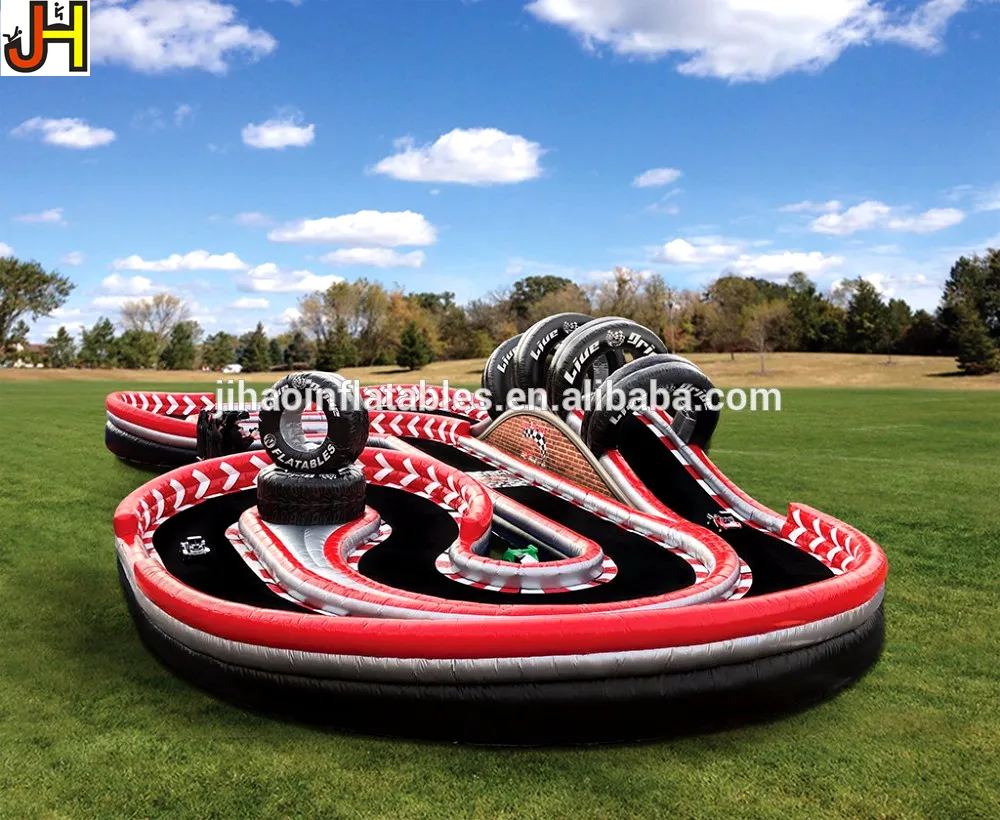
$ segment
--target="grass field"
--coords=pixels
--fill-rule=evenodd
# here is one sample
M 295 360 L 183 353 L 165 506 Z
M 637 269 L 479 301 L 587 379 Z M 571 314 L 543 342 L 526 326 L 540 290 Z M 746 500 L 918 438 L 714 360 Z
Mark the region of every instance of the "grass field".
M 141 647 L 125 609 L 115 575 L 110 518 L 119 500 L 149 477 L 116 461 L 103 447 L 103 398 L 115 383 L 22 378 L 0 384 L 0 761 L 0 817 L 123 816 L 488 817 L 1000 817 L 1000 669 L 996 663 L 1000 616 L 1000 403 L 993 393 L 920 390 L 785 390 L 782 414 L 726 414 L 716 436 L 714 457 L 728 474 L 768 505 L 801 499 L 859 527 L 880 541 L 889 555 L 888 636 L 884 659 L 866 679 L 831 702 L 779 722 L 713 735 L 634 746 L 513 750 L 419 744 L 326 733 L 259 717 L 220 703 L 172 677 Z

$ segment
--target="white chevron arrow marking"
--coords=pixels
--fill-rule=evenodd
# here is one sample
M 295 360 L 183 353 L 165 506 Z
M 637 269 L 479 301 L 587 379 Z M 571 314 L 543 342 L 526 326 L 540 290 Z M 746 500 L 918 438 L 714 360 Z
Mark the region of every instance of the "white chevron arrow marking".
M 219 466 L 222 471 L 226 473 L 228 477 L 223 487 L 225 491 L 230 490 L 237 482 L 239 478 L 239 471 L 234 468 L 226 462 L 222 462 Z
M 195 494 L 195 499 L 202 499 L 208 490 L 210 483 L 210 479 L 198 470 L 194 470 L 192 476 L 199 482 L 199 486 Z
M 398 435 L 402 435 L 402 430 L 400 424 L 402 417 L 397 415 L 389 424 L 390 428 Z
M 174 509 L 176 511 L 180 509 L 183 503 L 185 496 L 185 489 L 183 485 L 175 479 L 170 479 L 170 485 L 175 491 Z
M 159 413 L 163 405 L 163 402 L 158 394 L 152 395 L 153 405 L 154 412 Z
M 165 500 L 162 494 L 158 490 L 154 489 L 152 493 L 157 500 L 156 515 L 155 521 L 163 518 L 165 510 Z
M 167 397 L 168 410 L 168 414 L 175 414 L 179 406 L 177 401 L 172 394 L 168 394 Z
M 418 437 L 417 422 L 418 421 L 417 417 L 412 417 L 409 424 L 407 428 L 410 433 L 412 437 Z

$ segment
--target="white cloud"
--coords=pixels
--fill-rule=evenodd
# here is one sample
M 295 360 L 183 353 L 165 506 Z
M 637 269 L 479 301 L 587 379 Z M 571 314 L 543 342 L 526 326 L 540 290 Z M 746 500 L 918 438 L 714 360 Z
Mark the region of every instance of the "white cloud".
M 238 225 L 244 227 L 263 228 L 273 225 L 273 219 L 266 214 L 259 212 L 246 212 L 237 214 L 234 218 L 234 222 Z
M 930 0 L 911 13 L 890 12 L 877 0 L 620 0 L 531 0 L 525 8 L 537 17 L 575 33 L 590 50 L 605 45 L 620 54 L 654 59 L 673 54 L 681 59 L 676 68 L 681 74 L 723 78 L 732 81 L 763 81 L 791 71 L 818 70 L 832 63 L 850 46 L 868 44 L 876 40 L 889 40 L 928 50 L 937 49 L 950 18 L 965 7 L 968 0 Z
M 799 252 L 785 251 L 776 253 L 757 255 L 742 254 L 728 266 L 728 270 L 746 276 L 753 276 L 768 279 L 783 279 L 793 272 L 802 272 L 811 276 L 817 276 L 843 264 L 845 258 L 834 255 L 826 255 L 820 252 Z
M 117 138 L 115 132 L 109 129 L 91 126 L 80 118 L 62 118 L 58 119 L 35 117 L 22 123 L 11 131 L 12 136 L 23 137 L 39 133 L 43 142 L 50 145 L 74 149 L 87 149 L 108 145 Z
M 263 298 L 242 297 L 231 304 L 230 308 L 241 310 L 256 310 L 268 308 L 270 303 L 267 299 Z
M 148 278 L 140 276 L 125 277 L 115 273 L 104 278 L 101 283 L 101 287 L 105 294 L 98 296 L 92 300 L 91 305 L 98 309 L 119 309 L 124 303 L 149 296 L 167 289 L 162 286 L 155 284 Z
M 154 73 L 172 70 L 199 69 L 218 74 L 224 74 L 236 57 L 254 61 L 273 52 L 278 42 L 264 30 L 251 28 L 238 20 L 236 7 L 216 0 L 139 0 L 135 2 L 106 0 L 92 11 L 92 50 L 94 62 L 122 64 L 139 72 Z
M 364 210 L 356 213 L 332 217 L 302 220 L 276 228 L 267 235 L 270 240 L 276 242 L 332 243 L 368 247 L 372 246 L 391 247 L 410 245 L 432 245 L 436 240 L 436 228 L 421 214 L 409 211 L 397 212 L 383 212 L 371 210 Z
M 64 209 L 60 207 L 44 210 L 40 212 L 21 215 L 14 217 L 16 221 L 26 224 L 47 224 L 63 226 L 67 224 L 63 218 L 63 213 Z
M 186 121 L 193 116 L 194 110 L 192 106 L 183 102 L 175 108 L 173 117 L 175 126 L 182 127 Z
M 837 200 L 830 200 L 826 202 L 814 202 L 810 200 L 801 201 L 801 202 L 785 205 L 780 207 L 778 211 L 788 213 L 832 213 L 842 210 L 842 203 Z
M 60 307 L 55 309 L 47 315 L 54 318 L 70 318 L 82 316 L 83 311 L 77 308 L 73 309 L 63 308 Z
M 271 119 L 259 124 L 249 124 L 243 128 L 241 133 L 243 142 L 247 146 L 259 149 L 273 149 L 280 150 L 290 147 L 306 147 L 315 140 L 315 125 L 311 124 L 305 125 L 301 124 L 301 114 L 294 113 L 286 116 Z
M 539 162 L 544 151 L 538 143 L 532 142 L 521 136 L 508 134 L 495 128 L 474 128 L 470 129 L 455 129 L 429 144 L 417 146 L 411 138 L 404 138 L 396 142 L 398 153 L 383 159 L 374 166 L 373 171 L 406 181 L 436 182 L 481 185 L 517 183 L 539 177 L 542 172 Z
M 319 276 L 307 270 L 283 271 L 274 263 L 265 263 L 254 267 L 247 272 L 246 279 L 241 285 L 241 289 L 267 293 L 297 293 L 304 294 L 328 289 L 333 284 L 345 281 L 342 277 L 335 275 Z
M 976 210 L 981 211 L 995 211 L 1000 210 L 1000 183 L 989 189 L 982 192 L 977 196 Z
M 62 256 L 61 261 L 64 264 L 74 266 L 82 265 L 86 260 L 85 255 L 79 251 L 71 251 Z
M 936 232 L 960 224 L 965 218 L 964 212 L 955 208 L 934 208 L 914 216 L 899 216 L 889 220 L 886 226 L 889 230 L 922 234 Z
M 671 168 L 654 168 L 646 171 L 635 178 L 632 183 L 634 187 L 641 188 L 666 186 L 674 182 L 682 176 L 682 171 Z
M 280 316 L 280 320 L 289 324 L 301 318 L 303 314 L 298 308 L 290 307 L 284 310 Z
M 916 233 L 929 233 L 945 229 L 961 223 L 965 217 L 964 211 L 954 208 L 940 208 L 932 209 L 916 215 L 907 215 L 904 210 L 892 207 L 882 202 L 869 200 L 840 212 L 828 213 L 810 222 L 810 229 L 814 232 L 838 236 L 847 236 L 856 232 L 880 228 L 892 231 Z
M 681 238 L 672 240 L 656 250 L 652 257 L 653 262 L 674 265 L 705 265 L 731 258 L 740 251 L 741 246 L 716 237 L 693 237 L 689 240 Z
M 134 296 L 147 295 L 162 290 L 162 286 L 154 285 L 148 277 L 138 276 L 124 277 L 115 273 L 103 278 L 101 288 L 110 293 Z
M 135 254 L 122 259 L 114 259 L 111 268 L 117 270 L 160 272 L 169 272 L 203 270 L 228 271 L 246 270 L 249 266 L 245 263 L 233 252 L 222 254 L 211 254 L 203 250 L 196 250 L 182 255 L 175 253 L 164 259 L 156 260 L 146 260 Z
M 352 248 L 335 250 L 320 257 L 320 261 L 337 266 L 368 266 L 380 268 L 396 268 L 401 267 L 420 268 L 425 260 L 425 255 L 423 251 L 414 251 L 407 253 L 400 253 L 394 250 L 386 248 Z
M 11 256 L 14 254 L 13 248 L 10 246 L 0 241 L 0 257 Z

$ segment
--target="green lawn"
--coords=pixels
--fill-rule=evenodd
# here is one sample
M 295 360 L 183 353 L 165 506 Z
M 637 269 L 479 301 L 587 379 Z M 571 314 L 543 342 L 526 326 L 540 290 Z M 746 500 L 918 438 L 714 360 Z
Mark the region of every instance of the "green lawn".
M 114 385 L 95 382 L 48 381 L 0 384 L 0 817 L 79 816 L 433 816 L 532 817 L 845 816 L 912 817 L 1000 816 L 1000 671 L 997 664 L 1000 607 L 1000 397 L 989 393 L 820 390 L 785 391 L 782 414 L 726 414 L 716 437 L 714 456 L 725 472 L 764 502 L 780 509 L 787 500 L 801 500 L 842 518 L 874 536 L 889 553 L 888 636 L 883 661 L 858 685 L 831 702 L 780 722 L 708 736 L 636 746 L 514 750 L 419 744 L 325 733 L 256 716 L 215 701 L 167 673 L 139 644 L 117 586 L 111 528 L 112 510 L 148 476 L 115 460 L 103 447 L 103 397 Z

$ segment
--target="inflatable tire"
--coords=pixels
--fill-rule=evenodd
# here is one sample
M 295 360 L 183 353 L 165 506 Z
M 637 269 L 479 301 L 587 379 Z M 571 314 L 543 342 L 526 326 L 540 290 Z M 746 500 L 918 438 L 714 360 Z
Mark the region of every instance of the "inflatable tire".
M 344 381 L 329 374 L 317 372 L 294 373 L 277 382 L 262 403 L 259 415 L 260 442 L 275 464 L 289 471 L 312 474 L 331 473 L 354 462 L 366 446 L 369 420 L 367 410 L 359 397 L 345 387 Z M 309 393 L 326 417 L 327 431 L 323 440 L 317 447 L 306 441 L 301 422 Z M 297 410 L 286 409 L 287 396 L 298 393 Z
M 108 450 L 124 461 L 146 467 L 158 467 L 171 468 L 188 464 L 197 460 L 196 450 L 172 446 L 146 440 L 122 430 L 109 421 L 105 428 L 105 443 Z
M 687 387 L 692 389 L 691 407 L 673 411 L 672 428 L 685 443 L 707 449 L 719 419 L 720 411 L 704 406 L 704 395 L 715 387 L 705 374 L 692 365 L 674 361 L 670 355 L 638 360 L 646 365 L 633 369 L 623 375 L 615 374 L 605 383 L 631 397 L 633 390 L 648 390 L 654 381 L 658 387 Z M 582 427 L 582 435 L 589 448 L 599 457 L 616 446 L 617 424 L 629 413 L 628 409 L 602 409 L 586 412 Z M 647 391 L 646 402 L 651 403 L 651 396 Z
M 514 387 L 512 368 L 512 364 L 517 346 L 522 338 L 520 334 L 500 344 L 493 352 L 488 359 L 483 372 L 481 385 L 489 392 L 491 405 L 488 409 L 491 418 L 496 418 L 503 412 L 508 391 Z
M 257 488 L 258 510 L 261 517 L 266 523 L 308 526 L 341 524 L 356 520 L 363 515 L 365 507 L 366 483 L 361 468 L 350 466 L 330 474 L 306 474 L 289 472 L 273 465 L 260 471 Z
M 591 316 L 578 313 L 561 313 L 549 317 L 538 322 L 523 333 L 514 353 L 512 368 L 512 386 L 525 390 L 533 388 L 544 388 L 549 358 L 564 340 L 581 326 L 594 320 Z
M 622 356 L 628 351 L 636 358 L 654 354 L 667 354 L 667 349 L 662 340 L 649 329 L 627 319 L 613 317 L 582 326 L 567 338 L 559 348 L 548 371 L 546 388 L 551 409 L 559 415 L 566 391 L 571 388 L 580 390 L 596 364 L 610 354 Z

